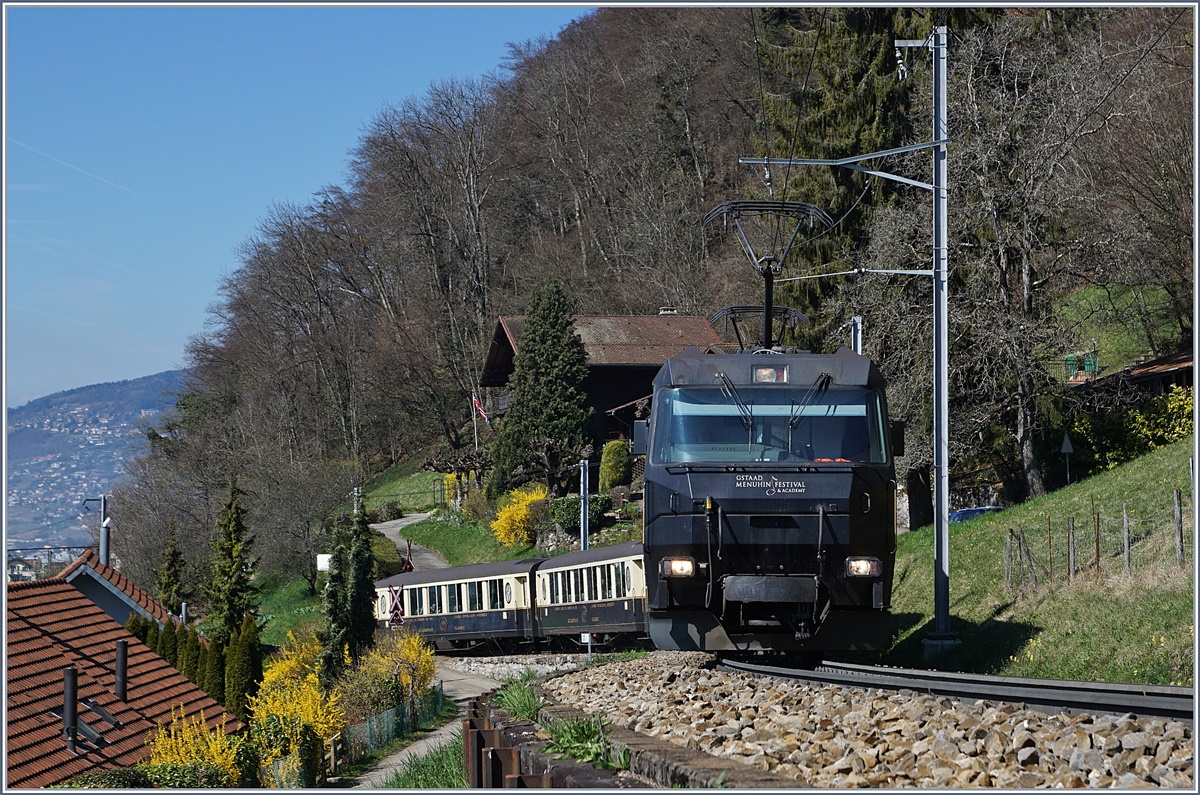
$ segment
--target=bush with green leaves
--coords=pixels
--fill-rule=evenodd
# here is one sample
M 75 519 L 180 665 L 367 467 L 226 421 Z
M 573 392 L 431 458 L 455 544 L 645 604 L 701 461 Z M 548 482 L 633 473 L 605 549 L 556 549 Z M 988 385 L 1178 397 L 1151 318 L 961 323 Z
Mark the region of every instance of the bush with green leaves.
M 228 774 L 218 766 L 210 763 L 195 762 L 186 764 L 143 764 L 132 767 L 82 773 L 71 778 L 56 787 L 67 788 L 132 789 L 179 789 L 230 788 L 238 783 L 230 781 Z
M 578 534 L 580 530 L 580 496 L 551 499 L 547 501 L 552 520 L 561 527 L 563 531 L 567 533 Z M 588 518 L 590 532 L 596 532 L 604 525 L 605 515 L 612 507 L 612 497 L 608 494 L 594 494 L 589 496 L 589 509 Z
M 602 451 L 599 480 L 599 491 L 605 493 L 610 492 L 614 487 L 628 485 L 632 478 L 632 462 L 626 442 L 619 440 L 615 440 L 607 442 Z
M 484 490 L 480 489 L 473 489 L 463 498 L 461 509 L 463 514 L 475 522 L 482 524 L 489 524 L 496 519 L 497 513 L 488 499 Z

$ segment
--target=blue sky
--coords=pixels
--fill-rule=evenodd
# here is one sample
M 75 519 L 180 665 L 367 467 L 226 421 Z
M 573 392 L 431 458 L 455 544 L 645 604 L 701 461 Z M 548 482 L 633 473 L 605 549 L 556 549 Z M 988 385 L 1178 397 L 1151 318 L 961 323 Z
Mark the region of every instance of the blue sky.
M 249 238 L 274 202 L 302 203 L 325 185 L 342 184 L 348 158 L 364 127 L 386 105 L 424 94 L 430 83 L 450 77 L 475 77 L 499 69 L 509 43 L 555 34 L 591 9 L 577 5 L 492 6 L 74 7 L 32 4 L 4 6 L 5 248 L 5 405 L 12 408 L 47 394 L 90 384 L 130 379 L 182 366 L 187 339 L 202 332 L 222 277 L 237 268 L 237 247 Z

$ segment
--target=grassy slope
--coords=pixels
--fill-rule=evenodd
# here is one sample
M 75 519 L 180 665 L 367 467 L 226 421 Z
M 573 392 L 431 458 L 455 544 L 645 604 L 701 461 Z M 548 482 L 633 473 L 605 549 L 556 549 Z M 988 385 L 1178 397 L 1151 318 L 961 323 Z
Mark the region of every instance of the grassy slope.
M 1189 440 L 1161 449 L 1134 462 L 1042 498 L 975 521 L 950 526 L 950 606 L 952 628 L 963 640 L 961 646 L 928 663 L 936 668 L 1026 676 L 1167 684 L 1192 682 L 1194 631 L 1194 585 L 1188 462 L 1193 447 Z M 899 636 L 887 659 L 897 664 L 921 666 L 921 641 L 932 624 L 933 534 L 929 526 L 900 537 L 893 607 Z M 1009 528 L 1024 528 L 1039 559 L 1046 562 L 1048 522 L 1054 538 L 1054 582 L 1017 590 L 1005 586 L 1005 541 Z M 1119 536 L 1123 502 L 1127 503 L 1130 516 L 1140 518 L 1134 533 L 1146 536 L 1136 547 L 1134 577 L 1124 575 Z M 1172 491 L 1178 487 L 1184 492 L 1186 566 L 1176 567 L 1171 521 Z M 1064 582 L 1067 516 L 1076 517 L 1077 567 L 1089 567 L 1070 584 Z M 1098 581 L 1094 574 L 1093 501 L 1102 518 L 1102 576 Z

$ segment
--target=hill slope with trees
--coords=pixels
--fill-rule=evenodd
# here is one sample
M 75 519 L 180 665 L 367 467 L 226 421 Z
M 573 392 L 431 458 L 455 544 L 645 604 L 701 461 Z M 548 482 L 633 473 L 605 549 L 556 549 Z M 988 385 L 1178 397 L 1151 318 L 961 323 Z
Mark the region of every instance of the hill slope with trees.
M 435 82 L 426 93 L 382 108 L 354 147 L 346 183 L 321 188 L 307 204 L 268 207 L 214 303 L 212 327 L 189 345 L 187 395 L 151 435 L 150 452 L 130 466 L 130 484 L 114 494 L 122 535 L 117 550 L 135 581 L 151 581 L 167 521 L 174 521 L 188 578 L 208 571 L 209 536 L 234 473 L 267 570 L 290 574 L 330 543 L 324 520 L 354 486 L 432 441 L 458 450 L 496 316 L 523 313 L 537 287 L 553 277 L 564 283 L 581 314 L 645 314 L 669 304 L 688 314 L 759 302 L 760 281 L 723 230 L 699 223 L 710 209 L 732 198 L 795 199 L 822 206 L 836 222 L 830 235 L 798 244 L 782 275 L 928 268 L 930 202 L 924 192 L 889 187 L 876 177 L 778 169 L 768 176 L 736 161 L 746 155 L 836 156 L 927 140 L 931 104 L 928 56 L 918 49 L 905 58 L 906 80 L 898 80 L 893 40 L 923 38 L 939 23 L 951 26 L 951 385 L 953 482 L 1017 501 L 1062 483 L 1054 452 L 1080 404 L 1060 378 L 1062 356 L 1079 348 L 1081 323 L 1099 318 L 1143 329 L 1145 352 L 1168 351 L 1191 344 L 1192 9 L 1102 8 L 979 12 L 906 9 L 607 8 L 574 22 L 555 39 L 516 43 L 496 74 Z M 918 523 L 928 503 L 931 433 L 931 286 L 923 277 L 863 274 L 792 283 L 778 297 L 809 314 L 812 324 L 784 342 L 830 351 L 843 343 L 839 329 L 853 314 L 866 318 L 866 350 L 889 377 L 892 413 L 909 421 L 909 455 L 900 462 Z M 919 181 L 929 177 L 927 152 L 888 157 L 886 169 Z M 1150 280 L 1163 286 L 1152 301 L 1128 302 L 1127 293 Z M 1084 287 L 1100 298 L 1081 312 L 1071 303 Z

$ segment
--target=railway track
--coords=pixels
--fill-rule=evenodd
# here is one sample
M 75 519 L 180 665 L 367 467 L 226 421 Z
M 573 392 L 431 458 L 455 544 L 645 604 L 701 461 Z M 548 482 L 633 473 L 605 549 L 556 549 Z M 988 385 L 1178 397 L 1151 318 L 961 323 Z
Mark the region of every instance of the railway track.
M 725 660 L 721 664 L 729 670 L 763 676 L 773 676 L 818 684 L 834 684 L 865 688 L 907 690 L 965 701 L 982 700 L 1022 704 L 1041 711 L 1061 711 L 1102 715 L 1131 713 L 1138 716 L 1155 716 L 1193 723 L 1195 710 L 1194 688 L 1184 687 L 1123 684 L 990 676 L 912 669 L 888 668 L 844 663 L 826 662 L 811 669 L 791 668 Z

